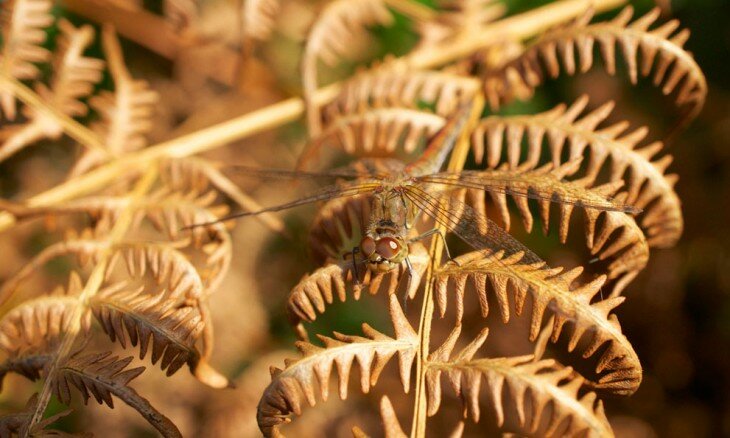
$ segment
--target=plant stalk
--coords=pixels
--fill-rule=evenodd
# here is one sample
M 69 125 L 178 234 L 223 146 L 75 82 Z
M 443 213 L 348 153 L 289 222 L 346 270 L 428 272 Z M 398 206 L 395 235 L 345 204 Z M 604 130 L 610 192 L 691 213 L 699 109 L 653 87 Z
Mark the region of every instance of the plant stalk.
M 4 73 L 0 71 L 0 88 L 10 92 L 14 96 L 19 99 L 26 105 L 40 112 L 49 114 L 59 123 L 66 134 L 88 149 L 100 152 L 106 156 L 110 155 L 108 150 L 99 136 L 93 131 L 42 100 L 40 96 L 31 89 L 15 79 L 8 76 Z
M 419 350 L 417 356 L 416 373 L 416 387 L 413 419 L 410 437 L 424 437 L 426 432 L 427 410 L 427 397 L 425 383 L 426 364 L 430 350 L 430 337 L 434 311 L 433 290 L 433 273 L 439 268 L 444 247 L 444 240 L 433 238 L 431 244 L 430 252 L 431 258 L 431 263 L 426 274 L 424 295 L 419 323 Z M 448 172 L 457 172 L 463 169 L 468 155 L 470 134 L 480 119 L 485 103 L 483 96 L 477 95 L 472 104 L 472 110 L 469 121 L 461 133 L 457 143 L 451 155 L 447 168 Z M 448 232 L 445 226 L 439 224 L 437 228 L 443 232 Z
M 28 430 L 32 430 L 33 426 L 39 423 L 42 419 L 50 399 L 54 382 L 59 369 L 72 353 L 72 347 L 81 329 L 81 321 L 87 309 L 89 300 L 98 292 L 103 284 L 114 245 L 122 240 L 133 222 L 134 212 L 132 205 L 136 199 L 143 197 L 150 189 L 157 179 L 157 166 L 149 164 L 147 171 L 136 184 L 130 195 L 131 200 L 130 204 L 120 215 L 110 233 L 110 244 L 90 274 L 89 278 L 79 296 L 78 304 L 74 309 L 68 331 L 64 333 L 59 347 L 44 379 L 44 384 L 39 396 L 35 411 L 31 419 Z
M 72 179 L 27 200 L 29 206 L 44 206 L 51 205 L 93 192 L 126 173 L 129 169 L 143 167 L 149 162 L 165 157 L 178 158 L 201 153 L 299 119 L 304 114 L 304 104 L 301 98 L 294 97 L 212 126 L 121 157 L 85 174 Z M 524 39 L 532 37 L 548 28 L 565 22 L 585 12 L 588 7 L 592 7 L 598 12 L 609 10 L 627 2 L 627 0 L 563 0 L 533 10 L 492 23 L 480 32 L 456 42 L 450 42 L 441 48 L 435 47 L 425 51 L 417 51 L 403 57 L 415 69 L 434 68 L 463 57 L 484 47 L 507 38 Z M 341 82 L 318 89 L 312 99 L 320 107 L 335 98 L 341 87 Z M 0 233 L 15 224 L 15 217 L 3 211 L 0 215 Z M 29 106 L 37 107 L 43 103 L 30 99 L 26 100 L 19 96 Z M 0 86 L 5 86 L 8 81 L 0 81 Z
M 388 6 L 415 21 L 424 22 L 434 20 L 439 12 L 425 5 L 414 0 L 383 0 Z

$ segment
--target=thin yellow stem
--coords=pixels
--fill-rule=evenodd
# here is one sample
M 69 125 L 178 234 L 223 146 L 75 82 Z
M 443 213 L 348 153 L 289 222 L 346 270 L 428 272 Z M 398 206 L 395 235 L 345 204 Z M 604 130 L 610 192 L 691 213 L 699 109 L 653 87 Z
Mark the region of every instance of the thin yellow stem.
M 246 114 L 233 119 L 119 158 L 88 173 L 67 181 L 56 187 L 31 198 L 27 202 L 32 206 L 52 205 L 97 190 L 125 173 L 131 168 L 136 168 L 163 157 L 183 157 L 215 149 L 230 142 L 297 120 L 304 113 L 304 104 L 301 98 L 292 98 Z M 415 68 L 433 68 L 463 57 L 485 46 L 505 38 L 524 39 L 534 36 L 547 28 L 567 21 L 583 13 L 590 6 L 599 12 L 611 9 L 622 4 L 628 0 L 564 0 L 489 24 L 489 27 L 467 39 L 463 39 L 441 48 L 435 47 L 427 51 L 420 51 L 404 56 L 405 60 Z M 340 82 L 318 90 L 312 98 L 317 105 L 326 104 L 336 96 L 341 87 Z M 0 216 L 0 233 L 14 224 L 16 218 L 4 211 Z
M 419 325 L 419 351 L 417 355 L 416 387 L 413 420 L 411 432 L 411 437 L 424 437 L 426 431 L 427 409 L 427 401 L 425 383 L 425 378 L 427 359 L 430 352 L 430 336 L 434 310 L 433 293 L 433 272 L 439 267 L 442 256 L 444 242 L 443 239 L 432 239 L 430 252 L 431 256 L 431 262 L 425 277 L 425 288 Z M 480 119 L 485 104 L 483 96 L 477 95 L 472 104 L 472 109 L 469 122 L 462 132 L 446 169 L 451 172 L 456 172 L 463 169 L 468 155 L 470 134 Z M 437 226 L 443 233 L 449 231 L 442 225 Z
M 109 24 L 104 24 L 101 34 L 104 51 L 108 67 L 117 87 L 119 86 L 119 82 L 132 79 L 127 69 L 120 43 L 113 25 Z
M 433 20 L 438 16 L 438 12 L 435 10 L 413 0 L 384 0 L 386 4 L 392 8 L 415 21 L 425 22 Z
M 581 15 L 591 8 L 598 13 L 608 11 L 628 2 L 628 0 L 562 0 L 513 16 L 508 17 L 489 24 L 482 30 L 455 41 L 450 41 L 441 48 L 431 47 L 407 55 L 408 60 L 414 67 L 423 68 L 447 64 L 457 59 L 461 59 L 486 46 L 496 42 L 528 39 L 558 25 L 569 21 Z
M 0 89 L 6 90 L 12 95 L 21 100 L 27 106 L 40 113 L 45 113 L 49 114 L 61 125 L 64 132 L 83 146 L 101 153 L 108 155 L 108 151 L 100 137 L 88 128 L 46 102 L 41 98 L 32 90 L 17 80 L 0 71 Z
M 110 258 L 113 252 L 113 246 L 122 241 L 133 221 L 134 212 L 133 203 L 147 193 L 157 179 L 157 166 L 151 163 L 148 170 L 137 183 L 130 195 L 130 205 L 122 211 L 109 235 L 110 244 L 104 251 L 100 259 L 95 266 L 79 297 L 78 304 L 72 314 L 68 331 L 63 334 L 61 344 L 45 377 L 44 384 L 33 416 L 30 422 L 29 430 L 36 424 L 41 421 L 51 396 L 53 384 L 59 368 L 66 360 L 71 353 L 71 349 L 81 329 L 81 321 L 88 305 L 88 301 L 98 292 L 104 281 Z

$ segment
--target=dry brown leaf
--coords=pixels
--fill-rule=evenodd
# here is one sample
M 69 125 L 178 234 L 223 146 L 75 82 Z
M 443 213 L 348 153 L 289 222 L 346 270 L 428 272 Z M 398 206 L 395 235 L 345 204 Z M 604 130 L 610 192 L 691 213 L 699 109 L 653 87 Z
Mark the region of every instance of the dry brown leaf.
M 598 43 L 606 71 L 613 75 L 616 70 L 616 44 L 622 50 L 632 83 L 636 83 L 639 76 L 651 77 L 655 86 L 661 87 L 662 92 L 667 95 L 677 90 L 675 101 L 678 107 L 689 107 L 683 123 L 692 119 L 699 113 L 706 99 L 707 85 L 704 75 L 692 56 L 683 47 L 690 35 L 687 29 L 674 33 L 679 27 L 679 21 L 673 20 L 653 29 L 649 30 L 659 17 L 661 11 L 657 8 L 630 23 L 634 9 L 628 6 L 612 21 L 589 24 L 594 15 L 592 9 L 572 24 L 549 31 L 538 38 L 519 55 L 499 68 L 488 70 L 483 76 L 486 95 L 492 107 L 497 108 L 504 102 L 515 98 L 524 99 L 532 95 L 535 88 L 543 82 L 546 74 L 554 78 L 563 71 L 569 75 L 587 71 L 593 66 L 593 46 Z

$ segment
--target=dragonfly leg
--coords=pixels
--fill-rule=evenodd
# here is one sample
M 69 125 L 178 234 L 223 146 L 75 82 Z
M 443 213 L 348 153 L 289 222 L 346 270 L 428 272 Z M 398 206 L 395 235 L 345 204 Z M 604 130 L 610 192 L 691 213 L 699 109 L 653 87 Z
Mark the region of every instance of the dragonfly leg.
M 457 262 L 451 255 L 443 231 L 437 228 L 435 228 L 426 232 L 410 240 L 410 242 L 420 241 L 435 234 L 439 236 L 442 240 L 444 248 L 448 261 L 460 266 L 459 262 Z
M 350 255 L 352 260 L 354 276 L 355 277 L 354 282 L 357 286 L 358 285 L 360 284 L 359 275 L 358 264 L 356 260 L 356 254 L 360 253 L 360 248 L 357 246 L 353 247 L 349 254 L 347 253 L 343 254 L 343 259 L 347 259 L 347 255 Z
M 407 307 L 410 289 L 411 289 L 413 279 L 415 271 L 408 257 L 406 256 L 405 261 L 407 268 L 408 274 L 408 278 L 406 288 L 404 292 L 403 299 L 403 311 L 407 313 Z
M 403 192 L 400 192 L 400 197 L 402 205 L 404 209 L 403 211 L 408 212 L 408 205 L 406 202 Z M 404 228 L 409 230 L 408 215 L 406 212 L 405 219 Z

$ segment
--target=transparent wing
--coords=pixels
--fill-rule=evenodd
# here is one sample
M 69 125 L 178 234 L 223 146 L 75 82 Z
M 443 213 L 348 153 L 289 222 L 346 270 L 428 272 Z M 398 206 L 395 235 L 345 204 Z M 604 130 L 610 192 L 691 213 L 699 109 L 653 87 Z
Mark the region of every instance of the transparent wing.
M 433 197 L 418 186 L 405 186 L 404 191 L 406 197 L 420 209 L 472 247 L 477 250 L 488 249 L 496 252 L 505 250 L 506 256 L 520 252 L 524 254 L 522 261 L 526 263 L 538 263 L 543 261 L 536 254 L 488 218 L 478 213 L 469 206 L 449 196 L 438 198 Z
M 604 211 L 618 211 L 630 214 L 638 214 L 642 210 L 631 205 L 622 203 L 609 197 L 600 195 L 594 191 L 587 191 L 578 187 L 567 184 L 556 185 L 554 181 L 545 180 L 545 175 L 535 174 L 532 179 L 500 174 L 499 172 L 470 171 L 464 171 L 456 173 L 445 172 L 415 177 L 415 181 L 480 190 L 558 203 L 569 204 L 582 208 Z
M 239 212 L 231 214 L 214 221 L 190 225 L 188 228 L 211 225 L 217 223 L 239 218 L 257 215 L 268 212 L 276 212 L 311 203 L 343 197 L 353 196 L 365 193 L 369 193 L 381 187 L 382 183 L 370 181 L 371 182 L 356 183 L 345 185 L 332 185 L 324 187 L 309 195 L 289 202 L 269 207 L 254 211 L 243 212 Z
M 249 177 L 268 179 L 316 180 L 328 180 L 332 181 L 338 179 L 357 179 L 361 180 L 366 179 L 382 179 L 392 175 L 403 171 L 403 164 L 397 160 L 385 158 L 374 159 L 370 158 L 365 158 L 353 162 L 347 166 L 331 170 L 320 172 L 316 172 L 282 169 L 276 169 L 253 167 L 243 165 L 227 164 L 223 163 L 222 168 L 234 173 Z
M 372 177 L 372 174 L 358 172 L 354 170 L 346 169 L 339 169 L 334 171 L 320 172 L 315 172 L 301 171 L 282 169 L 273 169 L 253 167 L 241 165 L 223 165 L 223 168 L 229 171 L 242 174 L 246 176 L 270 179 L 292 179 L 296 180 L 311 179 L 320 179 L 318 180 L 329 179 L 331 180 L 343 178 L 347 179 L 358 178 L 365 178 Z

